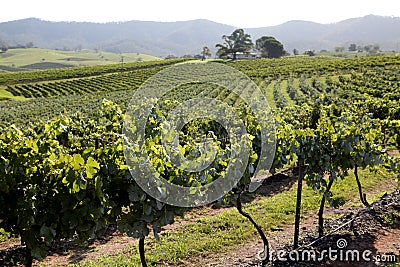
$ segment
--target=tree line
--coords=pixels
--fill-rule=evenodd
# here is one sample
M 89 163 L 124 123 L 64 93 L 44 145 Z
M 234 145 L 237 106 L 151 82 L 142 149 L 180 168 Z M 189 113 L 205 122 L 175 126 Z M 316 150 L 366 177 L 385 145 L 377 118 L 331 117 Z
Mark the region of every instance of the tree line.
M 237 57 L 237 53 L 241 52 L 242 53 L 248 52 L 254 49 L 254 48 L 260 52 L 261 52 L 261 57 L 268 58 L 278 58 L 286 54 L 286 52 L 283 47 L 283 44 L 271 36 L 264 36 L 256 40 L 256 44 L 253 43 L 250 35 L 245 33 L 243 29 L 237 29 L 230 35 L 223 35 L 222 38 L 225 41 L 221 44 L 215 44 L 218 49 L 216 56 L 220 58 L 232 58 L 234 61 Z
M 282 56 L 290 54 L 284 49 L 284 45 L 273 36 L 262 36 L 256 40 L 255 45 L 253 42 L 250 35 L 245 33 L 243 29 L 237 29 L 229 35 L 222 35 L 223 43 L 219 43 L 214 46 L 218 49 L 216 53 L 217 58 L 227 59 L 229 58 L 235 60 L 237 57 L 238 53 L 247 53 L 259 51 L 262 58 L 279 58 Z M 380 51 L 380 46 L 377 44 L 371 44 L 362 46 L 352 43 L 348 48 L 348 52 L 366 52 L 373 55 Z M 208 57 L 211 57 L 211 51 L 208 46 L 204 46 L 201 53 L 194 58 L 204 60 Z M 336 46 L 334 49 L 335 52 L 341 52 L 345 51 L 345 46 Z M 315 56 L 315 51 L 313 50 L 305 50 L 304 55 Z M 298 56 L 299 52 L 298 49 L 293 49 L 293 54 Z M 327 50 L 321 50 L 321 52 L 327 52 Z
M 287 51 L 285 51 L 282 43 L 271 36 L 264 36 L 256 40 L 255 45 L 253 42 L 250 35 L 245 33 L 243 29 L 237 29 L 229 35 L 222 35 L 223 43 L 216 44 L 216 48 L 218 48 L 216 55 L 217 58 L 226 59 L 230 58 L 234 60 L 237 59 L 238 53 L 248 53 L 252 52 L 256 50 L 261 53 L 261 57 L 266 58 L 278 58 L 285 55 L 289 55 Z M 188 54 L 183 56 L 183 58 L 194 58 L 204 60 L 207 58 L 211 57 L 211 50 L 208 46 L 204 46 L 199 54 L 193 56 Z M 173 55 L 170 55 L 165 58 L 177 58 Z

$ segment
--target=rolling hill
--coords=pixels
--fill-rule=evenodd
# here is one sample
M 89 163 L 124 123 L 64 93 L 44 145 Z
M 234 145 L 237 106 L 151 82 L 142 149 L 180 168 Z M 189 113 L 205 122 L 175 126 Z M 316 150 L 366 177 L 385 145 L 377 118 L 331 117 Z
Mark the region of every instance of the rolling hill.
M 232 32 L 236 27 L 202 19 L 176 22 L 162 22 L 136 21 L 105 23 L 71 22 L 54 22 L 44 21 L 34 18 L 0 23 L 0 43 L 12 45 L 21 44 L 32 42 L 35 46 L 43 48 L 73 50 L 78 48 L 97 49 L 116 53 L 129 52 L 150 54 L 158 56 L 194 54 L 198 54 L 203 46 L 207 44 L 215 53 L 215 44 L 221 41 L 221 36 Z M 384 50 L 400 50 L 400 18 L 369 15 L 361 18 L 354 18 L 330 24 L 322 24 L 306 21 L 291 21 L 275 26 L 256 28 L 249 28 L 244 30 L 252 35 L 253 41 L 264 35 L 273 35 L 284 44 L 287 51 L 291 51 L 295 48 L 302 52 L 307 49 L 322 50 L 320 49 L 332 50 L 334 46 L 342 45 L 347 46 L 351 43 L 362 45 L 377 43 Z
M 72 51 L 66 51 L 38 48 L 27 48 L 23 49 L 10 49 L 5 53 L 0 53 L 0 70 L 9 71 L 18 71 L 22 69 L 46 69 L 60 67 L 89 66 L 116 63 L 121 62 L 123 56 L 123 62 L 131 62 L 155 60 L 162 59 L 157 57 L 145 54 L 133 53 L 125 53 L 119 54 L 107 52 L 90 50 Z

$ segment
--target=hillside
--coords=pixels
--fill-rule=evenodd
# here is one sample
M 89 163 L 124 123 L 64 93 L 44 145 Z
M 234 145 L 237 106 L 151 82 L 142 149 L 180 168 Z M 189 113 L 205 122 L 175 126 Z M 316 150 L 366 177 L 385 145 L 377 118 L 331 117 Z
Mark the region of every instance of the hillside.
M 372 44 L 376 43 L 380 45 L 381 49 L 389 51 L 393 50 L 400 51 L 400 18 L 385 17 L 369 15 L 364 17 L 345 20 L 337 23 L 329 24 L 321 24 L 305 21 L 291 21 L 277 26 L 252 29 L 247 29 L 253 38 L 257 38 L 268 33 L 283 42 L 288 51 L 292 51 L 294 47 L 301 51 L 307 49 L 321 50 L 322 49 L 332 50 L 334 46 L 342 45 L 347 48 L 352 42 L 361 45 Z
M 31 18 L 22 20 L 0 23 L 0 42 L 13 45 L 31 42 L 38 47 L 56 49 L 75 49 L 79 47 L 90 49 L 97 49 L 116 53 L 129 52 L 150 54 L 158 56 L 193 54 L 199 53 L 203 45 L 208 45 L 215 53 L 215 44 L 221 41 L 221 36 L 232 32 L 235 27 L 201 19 L 197 20 L 174 22 L 163 22 L 135 21 L 107 23 L 67 22 L 52 22 Z M 351 43 L 362 45 L 378 43 L 383 50 L 400 50 L 400 18 L 369 15 L 361 18 L 354 18 L 331 24 L 322 24 L 305 21 L 291 21 L 275 26 L 245 29 L 252 35 L 254 42 L 258 37 L 271 34 L 283 42 L 287 51 L 291 51 L 295 48 L 301 51 L 308 49 L 319 50 L 323 49 L 332 50 L 334 46 L 341 45 L 346 46 Z
M 46 48 L 71 49 L 73 50 L 79 47 L 102 50 L 117 53 L 126 52 L 135 52 L 163 56 L 174 54 L 178 55 L 198 53 L 202 46 L 206 44 L 213 46 L 213 44 L 219 41 L 221 35 L 233 31 L 233 27 L 212 22 L 205 20 L 197 20 L 181 22 L 172 22 L 168 23 L 156 22 L 134 21 L 119 23 L 102 23 L 54 22 L 43 21 L 33 18 L 3 23 L 0 23 L 0 40 L 6 43 L 17 44 L 25 44 L 29 42 L 33 42 L 35 46 Z
M 125 53 L 119 54 L 107 52 L 90 50 L 83 50 L 78 52 L 74 51 L 66 51 L 35 48 L 28 48 L 24 49 L 10 49 L 5 53 L 0 53 L 0 71 L 11 71 L 25 69 L 44 69 L 60 67 L 89 66 L 106 64 L 119 63 L 123 57 L 123 62 L 131 62 L 155 60 L 161 59 L 150 55 L 134 53 Z

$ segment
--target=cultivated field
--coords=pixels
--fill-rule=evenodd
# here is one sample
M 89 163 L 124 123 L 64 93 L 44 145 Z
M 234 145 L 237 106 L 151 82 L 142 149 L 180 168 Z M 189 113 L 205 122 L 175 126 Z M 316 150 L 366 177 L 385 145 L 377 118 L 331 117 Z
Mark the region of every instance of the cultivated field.
M 162 59 L 157 57 L 145 54 L 133 53 L 120 53 L 120 54 L 101 51 L 90 50 L 70 51 L 55 50 L 36 48 L 16 48 L 14 49 L 10 49 L 0 54 L 0 71 L 19 71 L 37 69 L 47 69 L 67 67 L 86 66 L 100 65 L 116 63 L 146 61 Z
M 181 85 L 158 99 L 157 104 L 148 115 L 143 145 L 149 156 L 149 161 L 159 174 L 175 184 L 197 188 L 214 181 L 225 173 L 232 162 L 230 154 L 236 148 L 221 124 L 208 119 L 187 122 L 179 136 L 179 150 L 187 158 L 197 158 L 200 152 L 197 140 L 204 135 L 215 143 L 216 158 L 203 170 L 189 173 L 175 167 L 163 148 L 161 136 L 167 113 L 188 99 L 203 97 L 216 99 L 228 105 L 242 121 L 248 134 L 249 156 L 238 184 L 217 201 L 207 206 L 193 209 L 176 207 L 158 201 L 140 188 L 128 168 L 124 152 L 123 124 L 132 95 L 144 82 L 158 72 L 176 64 L 194 64 L 187 60 L 178 59 L 36 71 L 0 73 L 0 242 L 0 265 L 25 265 L 124 266 L 139 266 L 145 253 L 150 266 L 261 266 L 263 260 L 257 259 L 257 252 L 267 245 L 270 251 L 280 249 L 288 251 L 292 248 L 310 244 L 319 237 L 326 237 L 310 246 L 319 252 L 344 237 L 352 249 L 368 249 L 377 254 L 394 255 L 399 262 L 400 218 L 399 194 L 400 176 L 400 56 L 381 56 L 363 58 L 301 57 L 232 61 L 223 63 L 246 74 L 260 89 L 271 108 L 270 114 L 274 117 L 276 146 L 270 174 L 263 177 L 262 187 L 250 194 L 248 187 L 255 168 L 260 161 L 263 141 L 260 117 L 242 100 L 241 95 L 214 84 L 194 83 Z M 321 263 L 302 261 L 303 266 L 340 266 L 325 257 Z M 266 234 L 262 244 L 259 232 L 241 209 L 243 201 L 243 208 Z M 281 262 L 274 257 L 275 266 L 291 266 L 295 263 Z M 381 266 L 346 261 L 353 266 Z M 205 62 L 206 66 L 217 69 L 214 64 Z

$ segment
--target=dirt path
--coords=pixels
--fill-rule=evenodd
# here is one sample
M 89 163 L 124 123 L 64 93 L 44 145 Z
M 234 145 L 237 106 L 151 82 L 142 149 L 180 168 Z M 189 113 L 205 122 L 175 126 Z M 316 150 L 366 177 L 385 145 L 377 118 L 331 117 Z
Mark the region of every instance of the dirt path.
M 350 245 L 358 244 L 359 248 L 369 248 L 375 252 L 383 254 L 391 252 L 400 254 L 400 226 L 393 228 L 381 223 L 377 223 L 375 217 L 365 212 L 366 208 L 344 206 L 337 209 L 331 208 L 326 208 L 324 217 L 331 218 L 326 220 L 326 228 L 330 231 L 356 214 L 363 212 L 371 217 L 362 217 L 358 232 L 348 230 L 339 233 L 346 237 Z M 116 229 L 110 229 L 108 236 L 101 240 L 95 240 L 87 246 L 78 246 L 71 243 L 59 244 L 42 262 L 35 262 L 34 266 L 65 266 L 72 263 L 80 263 L 90 260 L 95 260 L 103 255 L 111 256 L 123 253 L 132 245 L 137 243 L 137 240 L 120 234 Z M 248 242 L 228 251 L 223 251 L 193 258 L 184 259 L 177 263 L 160 262 L 159 266 L 208 266 L 212 267 L 233 266 L 260 266 L 260 261 L 257 256 L 258 252 L 264 248 L 259 236 L 254 236 L 254 240 Z M 295 186 L 295 173 L 285 173 L 264 181 L 263 186 L 257 191 L 264 197 L 275 195 L 288 190 Z M 289 249 L 293 236 L 294 226 L 290 224 L 284 226 L 280 229 L 267 230 L 266 233 L 270 243 L 270 250 Z M 177 227 L 202 217 L 215 215 L 233 207 L 216 208 L 208 207 L 203 207 L 192 210 L 185 214 L 185 219 L 178 218 L 174 224 L 164 227 L 164 231 L 172 231 Z M 20 240 L 15 238 L 0 243 L 0 265 L 14 266 L 7 257 L 8 254 L 17 254 L 16 258 L 23 259 L 23 248 L 19 246 Z M 317 226 L 316 214 L 304 214 L 301 224 L 301 243 L 309 243 L 316 238 Z M 375 210 L 380 211 L 382 216 L 392 210 L 386 207 L 381 199 L 378 204 L 374 204 Z M 393 186 L 382 182 L 382 186 L 366 194 L 377 193 Z M 249 202 L 259 197 L 255 196 L 251 198 L 244 198 L 244 201 Z M 364 238 L 358 241 L 356 234 Z M 336 241 L 340 236 L 334 235 L 336 239 L 331 241 Z M 353 264 L 352 266 L 367 266 Z M 373 267 L 382 265 L 369 265 Z M 337 261 L 334 266 L 339 266 Z
M 299 263 L 293 262 L 281 262 L 277 261 L 268 266 L 328 266 L 349 267 L 351 266 L 362 267 L 384 266 L 395 261 L 400 262 L 400 191 L 395 191 L 393 194 L 387 195 L 376 202 L 370 208 L 362 207 L 342 207 L 338 209 L 330 208 L 326 208 L 326 215 L 341 214 L 341 217 L 336 219 L 327 219 L 325 223 L 326 233 L 332 233 L 313 245 L 302 249 L 312 249 L 318 252 L 331 248 L 339 251 L 338 246 L 339 240 L 344 239 L 346 243 L 342 250 L 345 256 L 347 251 L 355 250 L 359 251 L 360 259 L 359 261 L 352 260 L 349 255 L 347 262 L 344 255 L 340 260 L 340 253 L 337 261 L 324 260 L 321 262 L 311 262 L 307 261 Z M 207 255 L 201 258 L 192 258 L 186 259 L 176 264 L 170 263 L 163 263 L 158 266 L 187 266 L 196 267 L 200 266 L 211 267 L 216 267 L 235 266 L 239 267 L 262 266 L 261 262 L 257 256 L 263 245 L 261 241 L 251 241 L 232 250 Z M 270 244 L 270 249 L 276 260 L 276 252 L 279 250 L 292 251 L 291 247 L 294 229 L 293 225 L 285 225 L 281 231 L 277 232 L 270 232 L 267 234 Z M 300 241 L 300 246 L 305 246 L 317 239 L 317 217 L 311 216 L 301 222 L 302 232 L 302 237 Z M 363 260 L 361 253 L 368 250 L 372 253 L 365 260 L 371 259 L 370 262 Z M 390 217 L 390 214 L 397 214 L 398 217 Z M 340 230 L 335 231 L 338 227 L 344 225 Z M 353 224 L 347 223 L 353 219 Z

